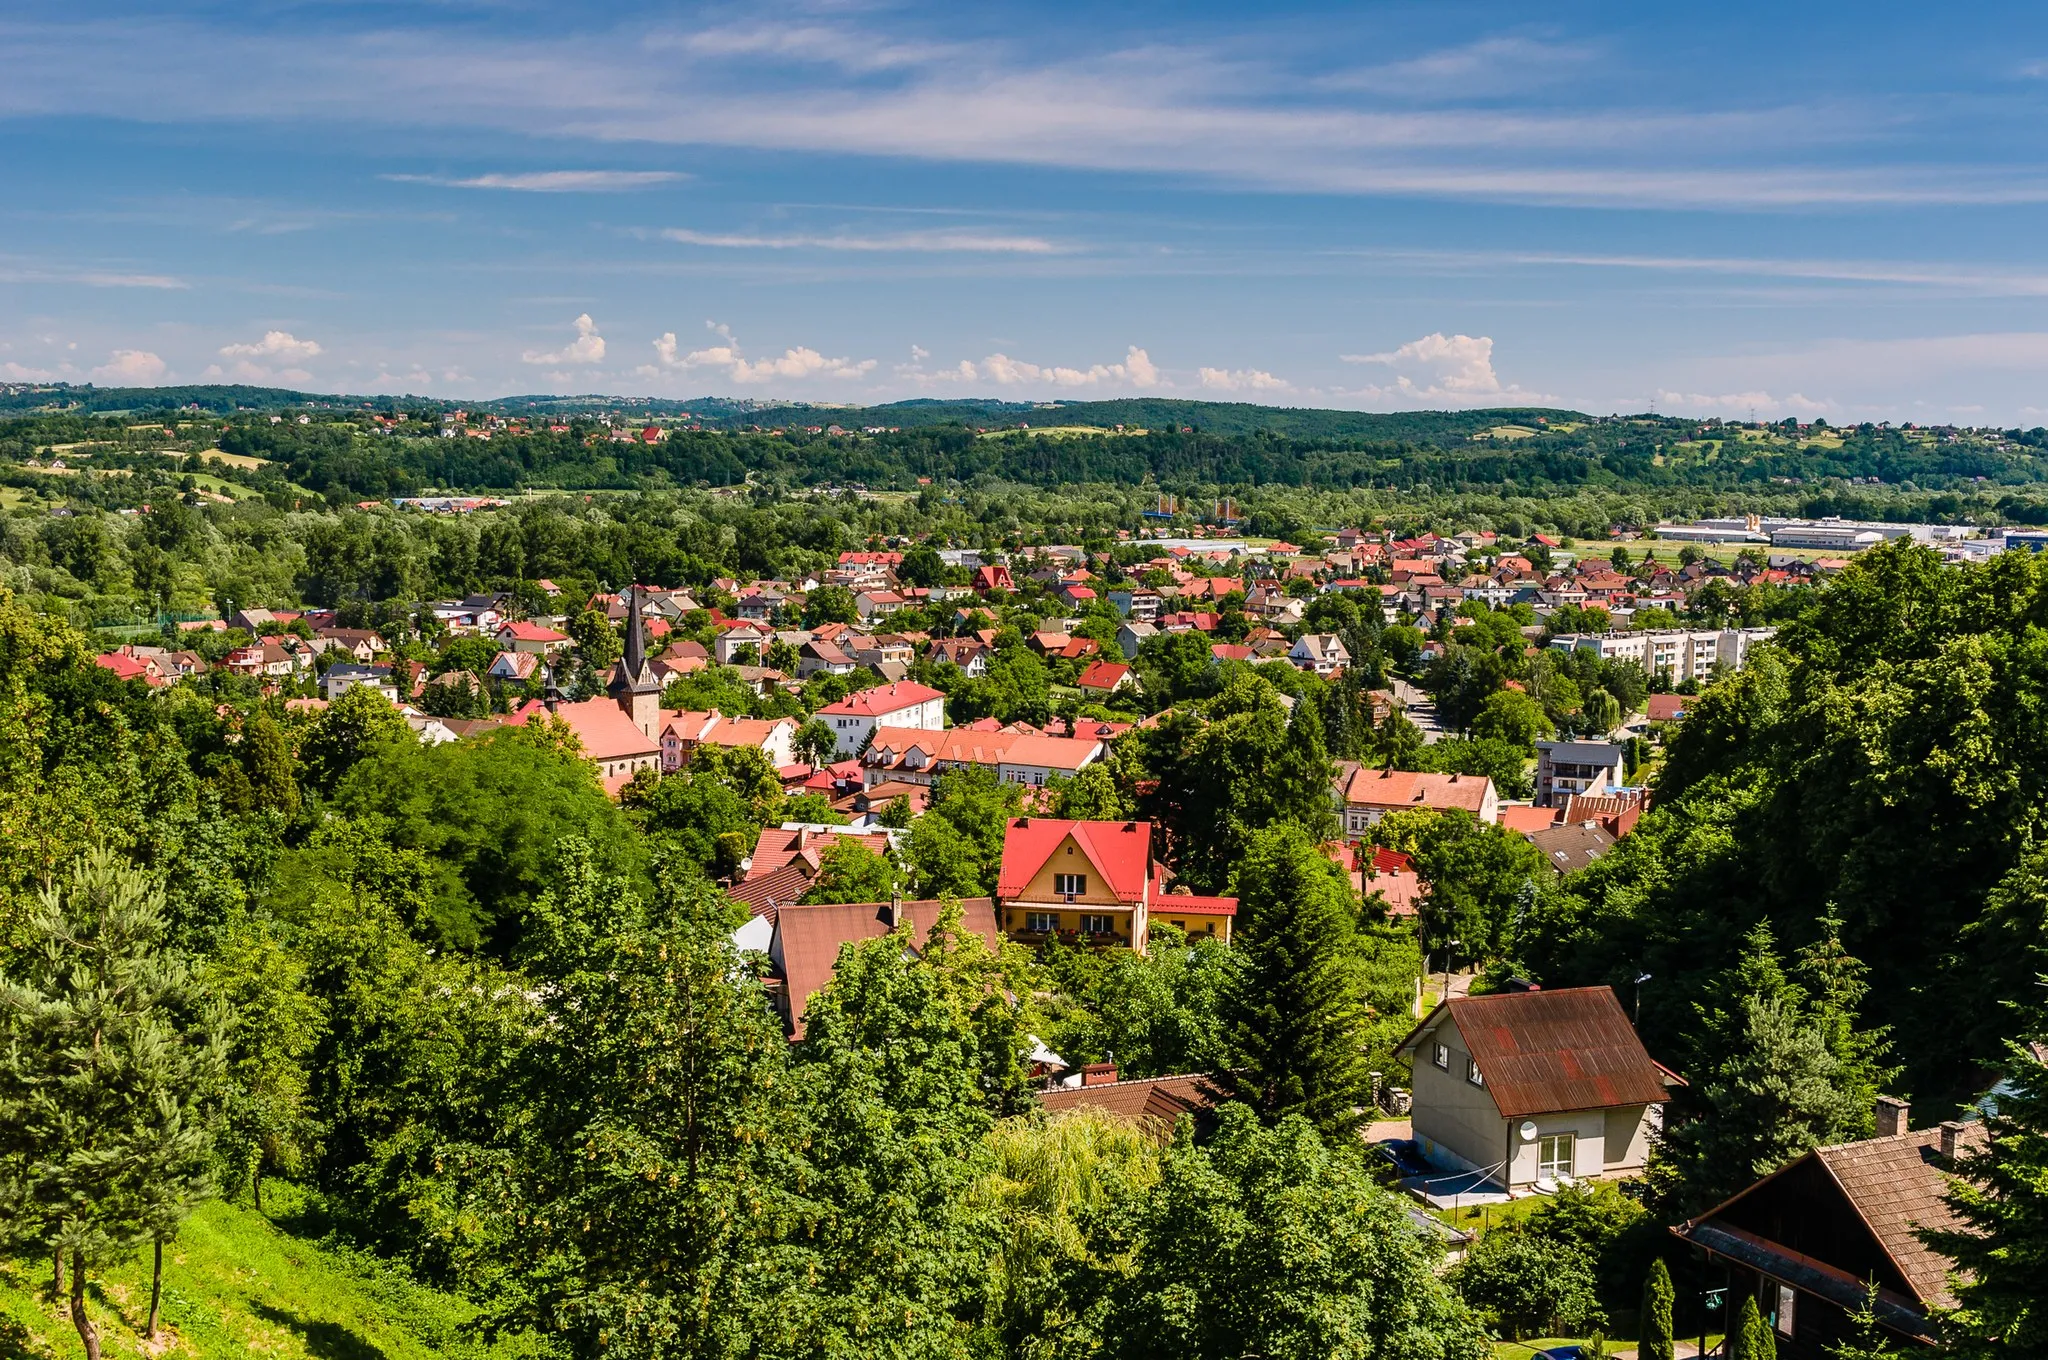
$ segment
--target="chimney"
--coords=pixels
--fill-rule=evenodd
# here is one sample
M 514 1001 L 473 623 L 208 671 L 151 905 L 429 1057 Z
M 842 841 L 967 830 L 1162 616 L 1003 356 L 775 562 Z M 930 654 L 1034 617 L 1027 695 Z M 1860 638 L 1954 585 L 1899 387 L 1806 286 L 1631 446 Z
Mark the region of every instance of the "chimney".
M 1944 1158 L 1953 1160 L 1957 1156 L 1960 1137 L 1965 1127 L 1960 1121 L 1944 1121 L 1939 1127 L 1939 1151 Z
M 1908 1131 L 1909 1117 L 1909 1106 L 1907 1102 L 1896 1097 L 1881 1095 L 1875 1101 L 1876 1136 L 1882 1138 L 1900 1136 Z
M 1082 1070 L 1082 1086 L 1088 1087 L 1115 1083 L 1118 1079 L 1118 1071 L 1113 1062 L 1086 1064 Z

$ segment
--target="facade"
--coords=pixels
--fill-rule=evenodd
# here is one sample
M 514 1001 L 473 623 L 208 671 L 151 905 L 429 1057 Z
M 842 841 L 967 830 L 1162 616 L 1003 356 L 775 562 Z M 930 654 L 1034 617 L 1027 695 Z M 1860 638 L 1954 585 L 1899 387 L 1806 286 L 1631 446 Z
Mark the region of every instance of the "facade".
M 915 682 L 905 681 L 856 692 L 818 710 L 817 716 L 833 730 L 842 758 L 859 754 L 871 733 L 881 726 L 938 730 L 944 725 L 944 694 Z
M 916 728 L 877 727 L 861 759 L 865 784 L 871 788 L 889 781 L 928 786 L 947 770 L 975 766 L 993 769 L 999 781 L 1041 787 L 1053 773 L 1071 776 L 1102 757 L 1105 747 L 1101 739 L 1089 737 L 1065 738 L 1000 730 L 990 731 L 972 727 L 935 730 Z
M 1625 752 L 1620 744 L 1600 741 L 1562 741 L 1545 739 L 1535 742 L 1538 759 L 1535 803 L 1543 807 L 1561 806 L 1572 795 L 1600 795 L 1624 786 Z
M 1775 628 L 1711 630 L 1659 630 L 1594 634 L 1563 634 L 1552 639 L 1550 646 L 1563 651 L 1580 650 L 1593 651 L 1604 659 L 1634 661 L 1649 675 L 1663 674 L 1669 681 L 1706 680 L 1718 664 L 1729 669 L 1740 669 L 1751 647 L 1774 636 Z
M 1287 658 L 1300 669 L 1309 670 L 1320 676 L 1327 676 L 1347 666 L 1350 659 L 1348 650 L 1335 634 L 1305 634 L 1296 641 Z
M 1940 1127 L 1909 1131 L 1909 1109 L 1903 1102 L 1882 1096 L 1877 1103 L 1877 1138 L 1818 1148 L 1699 1217 L 1672 1229 L 1674 1235 L 1702 1250 L 1729 1276 L 1731 1304 L 1745 1292 L 1755 1295 L 1783 1360 L 1825 1360 L 1834 1344 L 1853 1337 L 1847 1315 L 1863 1307 L 1867 1285 L 1877 1286 L 1873 1310 L 1895 1346 L 1932 1347 L 1937 1342 L 1931 1314 L 1956 1303 L 1948 1279 L 1955 1266 L 1919 1240 L 1919 1229 L 1948 1230 L 1958 1225 L 1944 1198 L 1955 1158 L 1982 1148 L 1983 1124 L 1944 1123 Z
M 1413 1135 L 1425 1159 L 1448 1170 L 1481 1173 L 1496 1187 L 1512 1194 L 1578 1180 L 1635 1174 L 1644 1167 L 1672 1077 L 1649 1057 L 1610 987 L 1535 990 L 1453 998 L 1433 1009 L 1396 1051 L 1413 1062 Z
M 1153 912 L 1194 934 L 1213 934 L 1227 940 L 1237 900 L 1167 893 L 1151 855 L 1150 822 L 1093 822 L 1027 817 L 1012 820 L 1006 831 L 997 895 L 999 926 L 1014 940 L 1034 944 L 1050 939 L 1144 950 Z
M 321 679 L 324 697 L 331 702 L 358 685 L 366 685 L 377 690 L 396 705 L 398 698 L 398 688 L 390 667 L 337 662 Z

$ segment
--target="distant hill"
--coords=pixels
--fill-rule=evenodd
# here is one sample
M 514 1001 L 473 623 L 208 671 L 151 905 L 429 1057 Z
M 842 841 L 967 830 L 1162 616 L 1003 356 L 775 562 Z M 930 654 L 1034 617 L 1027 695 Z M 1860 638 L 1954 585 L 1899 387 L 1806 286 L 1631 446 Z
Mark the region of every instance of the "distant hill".
M 306 409 L 457 409 L 504 414 L 544 412 L 557 415 L 625 413 L 672 419 L 687 413 L 709 425 L 839 424 L 851 428 L 880 425 L 904 428 L 959 424 L 988 428 L 1040 425 L 1123 426 L 1156 430 L 1185 427 L 1205 433 L 1227 435 L 1271 432 L 1299 439 L 1357 437 L 1398 440 L 1462 437 L 1497 426 L 1586 419 L 1574 412 L 1536 408 L 1380 413 L 1144 397 L 1099 401 L 1050 403 L 976 399 L 918 399 L 868 406 L 763 401 L 709 396 L 691 399 L 536 394 L 475 401 L 416 396 L 325 394 L 247 385 L 197 385 L 145 388 L 114 388 L 56 383 L 0 385 L 0 412 L 73 411 L 83 415 L 194 408 L 218 414 Z

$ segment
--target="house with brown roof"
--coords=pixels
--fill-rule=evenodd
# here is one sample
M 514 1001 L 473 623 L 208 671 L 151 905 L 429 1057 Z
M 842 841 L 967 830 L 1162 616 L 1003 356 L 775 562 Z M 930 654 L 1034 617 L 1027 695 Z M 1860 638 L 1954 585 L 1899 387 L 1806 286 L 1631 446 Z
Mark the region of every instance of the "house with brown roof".
M 1932 1312 L 1955 1304 L 1949 1278 L 1955 1265 L 1922 1242 L 1920 1230 L 1948 1231 L 1959 1225 L 1944 1199 L 1957 1156 L 1982 1149 L 1984 1125 L 1953 1122 L 1909 1131 L 1909 1107 L 1899 1099 L 1879 1098 L 1876 1138 L 1815 1149 L 1701 1215 L 1672 1229 L 1673 1234 L 1705 1252 L 1730 1278 L 1730 1303 L 1750 1292 L 1775 1332 L 1778 1354 L 1786 1360 L 1822 1360 L 1832 1344 L 1851 1335 L 1846 1315 L 1863 1307 L 1868 1285 L 1876 1285 L 1873 1311 L 1895 1344 L 1934 1346 Z
M 1120 1080 L 1114 1065 L 1102 1064 L 1083 1069 L 1079 1085 L 1054 1087 L 1041 1093 L 1040 1104 L 1049 1114 L 1085 1109 L 1109 1113 L 1145 1126 L 1163 1140 L 1170 1137 L 1180 1116 L 1186 1113 L 1200 1121 L 1213 1111 L 1221 1093 L 1209 1077 L 1197 1073 L 1142 1079 Z
M 1649 1057 L 1611 988 L 1601 986 L 1552 990 L 1536 989 L 1452 998 L 1438 1005 L 1395 1050 L 1413 1066 L 1413 1136 L 1424 1158 L 1448 1171 L 1473 1173 L 1512 1196 L 1570 1180 L 1623 1176 L 1643 1170 L 1672 1076 Z
M 929 946 L 931 935 L 947 902 L 941 900 L 782 906 L 774 913 L 772 938 L 768 952 L 773 973 L 782 983 L 780 991 L 786 1030 L 793 1041 L 804 1037 L 804 1013 L 812 997 L 830 982 L 842 945 L 882 938 L 900 926 L 908 936 L 907 950 L 913 955 Z M 1002 945 L 990 898 L 960 899 L 962 931 L 980 936 L 993 951 Z

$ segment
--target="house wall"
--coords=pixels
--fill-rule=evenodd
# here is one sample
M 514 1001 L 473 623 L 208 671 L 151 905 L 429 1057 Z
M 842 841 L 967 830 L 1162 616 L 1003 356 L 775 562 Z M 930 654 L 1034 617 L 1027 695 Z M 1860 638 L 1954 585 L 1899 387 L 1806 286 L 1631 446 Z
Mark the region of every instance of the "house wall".
M 1213 936 L 1228 944 L 1232 918 L 1228 916 L 1206 914 L 1190 915 L 1171 915 L 1162 907 L 1155 907 L 1148 915 L 1148 925 L 1163 922 L 1177 927 L 1190 938 Z
M 1520 1136 L 1519 1127 L 1524 1120 L 1506 1121 L 1514 1141 L 1508 1181 L 1511 1189 L 1533 1184 L 1539 1177 L 1538 1168 L 1542 1138 L 1567 1133 L 1575 1134 L 1573 1176 L 1593 1179 L 1606 1172 L 1605 1144 L 1608 1112 L 1602 1110 L 1530 1115 L 1527 1120 L 1537 1125 L 1537 1138 L 1524 1141 Z
M 1024 933 L 1027 912 L 1049 912 L 1058 916 L 1060 931 L 1077 931 L 1081 914 L 1109 914 L 1118 932 L 1126 936 L 1135 948 L 1142 950 L 1145 926 L 1145 905 L 1120 902 L 1102 875 L 1081 850 L 1073 836 L 1068 835 L 1021 892 L 1002 903 L 1002 928 L 1012 933 Z M 1085 874 L 1087 879 L 1087 892 L 1074 895 L 1072 903 L 1054 890 L 1055 874 Z
M 1486 1169 L 1500 1164 L 1507 1152 L 1508 1124 L 1500 1116 L 1489 1092 L 1465 1080 L 1469 1051 L 1447 1014 L 1416 1040 L 1412 1060 L 1413 1078 L 1412 1130 L 1424 1156 L 1433 1163 L 1455 1169 Z M 1447 1070 L 1438 1068 L 1433 1061 L 1434 1044 L 1441 1042 L 1450 1050 Z

